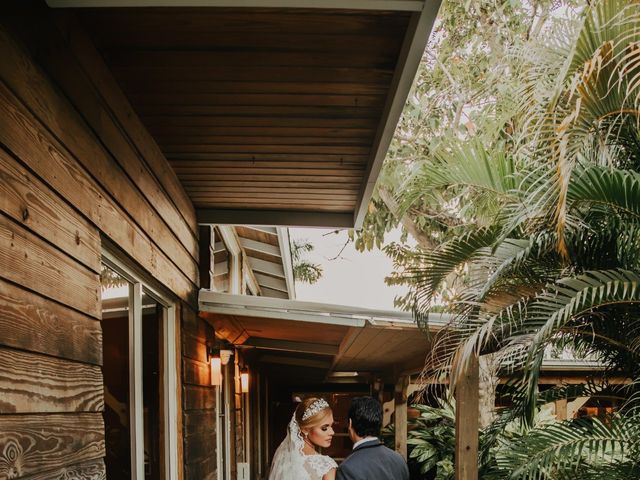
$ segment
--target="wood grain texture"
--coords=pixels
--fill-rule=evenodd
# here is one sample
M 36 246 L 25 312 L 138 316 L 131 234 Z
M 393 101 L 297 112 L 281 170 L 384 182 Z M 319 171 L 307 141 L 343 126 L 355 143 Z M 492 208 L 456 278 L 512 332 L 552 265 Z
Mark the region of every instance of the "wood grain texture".
M 101 367 L 30 353 L 0 347 L 0 414 L 15 413 L 72 412 L 88 412 L 103 411 L 103 383 Z
M 182 351 L 183 357 L 192 359 L 206 364 L 207 359 L 206 348 L 206 344 L 205 340 L 199 337 L 183 332 L 182 339 Z
M 86 463 L 64 467 L 27 476 L 28 477 L 21 477 L 25 480 L 106 480 L 106 471 L 103 459 Z
M 477 356 L 473 355 L 467 364 L 466 369 L 458 379 L 455 388 L 456 411 L 455 426 L 455 468 L 457 480 L 478 480 L 478 456 L 479 400 L 479 361 Z
M 217 476 L 216 462 L 213 448 L 209 453 L 208 457 L 201 461 L 192 463 L 185 463 L 185 480 L 215 480 Z
M 104 426 L 101 413 L 35 415 L 12 415 L 0 416 L 0 451 L 0 478 L 15 479 L 63 468 L 68 466 L 102 459 L 105 455 L 104 434 Z
M 191 435 L 185 437 L 185 462 L 188 464 L 198 463 L 206 460 L 210 457 L 215 457 L 212 450 L 212 443 L 215 443 L 215 433 L 209 432 L 202 432 Z
M 56 22 L 63 35 L 68 41 L 69 48 L 77 59 L 114 116 L 121 125 L 171 199 L 176 205 L 179 211 L 193 232 L 197 232 L 197 224 L 194 208 L 175 174 L 167 163 L 160 149 L 143 124 L 119 86 L 113 75 L 83 28 L 79 24 L 78 19 L 63 12 L 56 12 Z
M 0 279 L 0 344 L 7 346 L 102 366 L 102 331 L 99 321 Z
M 0 141 L 16 156 L 21 159 L 55 191 L 76 208 L 117 244 L 126 251 L 160 281 L 180 297 L 195 303 L 195 286 L 151 240 L 148 234 L 144 232 L 95 180 L 76 162 L 74 157 L 40 124 L 9 90 L 4 83 L 0 81 Z M 0 41 L 2 37 L 0 28 Z
M 202 362 L 183 357 L 183 374 L 184 384 L 187 384 L 203 386 L 211 386 L 211 372 L 210 365 L 204 362 Z
M 4 265 L 0 273 L 0 277 L 4 278 L 97 318 L 101 316 L 100 282 L 99 275 L 83 266 L 0 213 L 0 264 Z
M 87 123 L 109 151 L 112 157 L 126 173 L 132 183 L 142 194 L 148 203 L 148 208 L 153 209 L 180 242 L 188 254 L 197 259 L 198 249 L 195 234 L 187 223 L 128 137 L 125 127 L 120 125 L 105 102 L 74 58 L 54 33 L 47 35 L 47 46 L 39 51 L 38 58 L 49 73 L 63 90 Z M 107 184 L 103 179 L 102 183 Z
M 201 387 L 199 386 L 183 385 L 184 411 L 193 410 L 212 410 L 216 408 L 215 392 L 214 387 Z
M 185 414 L 185 428 L 184 430 L 185 436 L 189 436 L 199 434 L 207 434 L 211 437 L 215 436 L 216 428 L 216 422 L 217 420 L 215 412 L 208 410 L 203 411 L 192 411 Z
M 181 270 L 193 284 L 197 283 L 197 263 L 166 225 L 159 214 L 150 208 L 146 198 L 122 170 L 105 149 L 67 99 L 63 97 L 24 50 L 20 48 L 4 29 L 0 27 L 0 55 L 4 60 L 0 65 L 0 77 L 16 94 L 33 113 L 65 146 L 73 155 L 76 162 L 83 166 L 149 236 L 152 240 Z M 26 158 L 18 155 L 22 160 Z
M 141 12 L 79 12 L 83 24 L 89 26 L 93 40 L 121 87 L 166 156 L 171 159 L 180 180 L 196 208 L 314 210 L 316 205 L 321 212 L 352 212 L 357 203 L 357 194 L 365 178 L 366 168 L 381 122 L 412 14 L 406 12 L 374 12 L 314 9 L 298 10 L 229 9 L 218 10 L 214 16 L 204 9 L 148 10 L 149 18 Z M 322 189 L 327 184 L 349 183 L 334 188 L 347 190 L 347 201 L 339 201 L 338 194 L 319 190 L 316 197 L 279 197 L 265 184 L 259 199 L 227 195 L 228 191 L 213 194 L 212 188 L 243 182 L 308 182 Z M 293 159 L 292 165 L 238 165 L 215 163 L 226 155 L 244 155 L 248 156 L 285 155 Z M 303 156 L 356 156 L 361 158 L 360 168 L 352 169 L 348 163 L 305 165 Z M 210 169 L 200 170 L 210 160 Z M 180 15 L 177 23 L 173 13 Z M 272 158 L 275 163 L 284 159 Z
M 99 273 L 101 251 L 98 231 L 44 184 L 13 158 L 4 150 L 0 148 L 0 205 L 0 210 L 16 221 L 21 223 L 94 271 Z

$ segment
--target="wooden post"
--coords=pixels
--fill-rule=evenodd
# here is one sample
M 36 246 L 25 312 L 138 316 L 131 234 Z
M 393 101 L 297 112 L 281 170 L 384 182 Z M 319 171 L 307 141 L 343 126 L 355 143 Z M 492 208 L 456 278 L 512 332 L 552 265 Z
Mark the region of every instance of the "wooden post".
M 555 407 L 556 419 L 560 421 L 567 420 L 568 417 L 567 412 L 567 400 L 566 398 L 564 399 L 559 399 L 555 401 Z
M 479 416 L 479 364 L 478 357 L 474 356 L 469 363 L 465 373 L 459 377 L 455 387 L 456 409 L 456 438 L 455 461 L 455 480 L 478 480 L 478 446 L 479 440 L 478 436 Z
M 407 457 L 407 393 L 409 382 L 409 376 L 401 376 L 398 380 L 395 387 L 395 411 L 394 415 L 395 425 L 395 450 L 399 453 L 406 459 Z

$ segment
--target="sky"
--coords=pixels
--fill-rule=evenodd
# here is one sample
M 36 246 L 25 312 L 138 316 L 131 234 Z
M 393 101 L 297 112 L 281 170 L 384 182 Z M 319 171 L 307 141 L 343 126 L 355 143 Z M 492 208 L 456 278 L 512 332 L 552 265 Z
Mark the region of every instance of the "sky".
M 306 239 L 315 246 L 314 251 L 306 254 L 306 259 L 322 266 L 324 272 L 320 280 L 312 285 L 296 282 L 296 296 L 297 300 L 313 301 L 376 309 L 394 310 L 393 301 L 395 296 L 406 294 L 407 288 L 400 286 L 387 286 L 383 279 L 393 271 L 392 261 L 381 251 L 377 249 L 363 253 L 356 251 L 351 242 L 340 252 L 348 238 L 348 230 L 342 230 L 337 233 L 333 230 L 305 228 L 291 228 L 289 231 L 291 239 Z M 391 232 L 388 237 L 389 241 L 399 239 L 399 232 Z

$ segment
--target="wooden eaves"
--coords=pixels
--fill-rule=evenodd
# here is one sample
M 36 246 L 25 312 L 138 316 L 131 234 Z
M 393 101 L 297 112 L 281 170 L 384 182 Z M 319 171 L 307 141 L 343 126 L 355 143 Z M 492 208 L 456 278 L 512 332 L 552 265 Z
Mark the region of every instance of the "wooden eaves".
M 326 1 L 292 0 L 239 1 L 191 0 L 186 2 L 162 0 L 47 0 L 49 7 L 75 10 L 125 94 L 167 157 L 195 206 L 199 223 L 344 227 L 361 227 L 383 162 L 434 23 L 441 0 L 374 0 Z

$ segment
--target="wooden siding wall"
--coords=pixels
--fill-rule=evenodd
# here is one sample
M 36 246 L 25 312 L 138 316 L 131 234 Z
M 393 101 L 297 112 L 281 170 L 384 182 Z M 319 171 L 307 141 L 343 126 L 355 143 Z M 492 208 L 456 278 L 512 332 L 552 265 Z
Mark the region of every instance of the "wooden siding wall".
M 202 319 L 189 312 L 185 312 L 182 319 L 183 385 L 184 437 L 184 447 L 185 479 L 190 480 L 212 480 L 216 478 L 216 392 L 210 381 L 211 375 L 206 352 L 207 344 L 211 345 L 215 341 L 213 327 Z
M 104 479 L 104 442 L 100 269 L 103 237 L 107 238 L 180 299 L 183 334 L 183 388 L 185 478 L 210 479 L 215 472 L 214 432 L 215 418 L 213 389 L 201 386 L 208 374 L 203 343 L 214 334 L 194 313 L 198 282 L 198 251 L 197 228 L 193 207 L 157 146 L 142 126 L 86 38 L 70 24 L 55 24 L 48 12 L 0 12 L 0 227 L 0 479 L 16 478 L 43 479 Z

